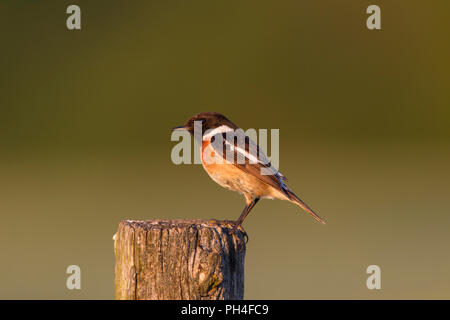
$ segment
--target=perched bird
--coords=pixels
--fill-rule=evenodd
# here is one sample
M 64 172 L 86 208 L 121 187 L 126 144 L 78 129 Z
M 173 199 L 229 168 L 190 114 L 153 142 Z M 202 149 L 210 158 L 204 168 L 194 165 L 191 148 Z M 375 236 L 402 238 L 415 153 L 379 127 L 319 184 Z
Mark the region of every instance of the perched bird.
M 232 122 L 222 114 L 214 112 L 202 112 L 190 118 L 184 125 L 173 128 L 172 130 L 188 130 L 193 136 L 196 128 L 200 129 L 198 138 L 201 142 L 201 161 L 204 169 L 215 182 L 228 189 L 239 192 L 245 197 L 246 205 L 235 224 L 234 229 L 238 228 L 252 209 L 261 198 L 277 199 L 286 200 L 298 205 L 318 221 L 324 224 L 326 223 L 296 195 L 286 184 L 287 179 L 278 170 L 274 168 L 259 147 Z

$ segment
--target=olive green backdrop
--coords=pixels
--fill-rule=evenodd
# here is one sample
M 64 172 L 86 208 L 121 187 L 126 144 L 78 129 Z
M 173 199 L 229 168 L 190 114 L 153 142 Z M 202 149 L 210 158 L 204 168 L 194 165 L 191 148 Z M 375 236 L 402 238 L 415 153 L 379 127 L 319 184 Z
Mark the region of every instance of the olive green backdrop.
M 190 218 L 236 219 L 244 206 L 242 197 L 213 183 L 199 165 L 175 165 L 170 161 L 171 143 L 169 129 L 200 111 L 221 111 L 242 128 L 280 128 L 280 169 L 289 179 L 289 185 L 328 222 L 323 226 L 288 202 L 262 200 L 243 224 L 251 238 L 247 248 L 245 298 L 250 299 L 347 299 L 450 298 L 450 40 L 450 4 L 446 1 L 332 1 L 267 1 L 0 1 L 0 253 L 0 298 L 113 299 L 114 273 L 113 236 L 121 219 Z M 66 30 L 66 6 L 78 3 L 82 12 L 82 31 Z M 373 3 L 381 6 L 382 30 L 369 31 L 366 27 L 366 7 Z M 80 265 L 82 273 L 82 290 L 66 290 L 67 265 Z M 381 290 L 366 289 L 366 267 L 373 264 L 381 266 Z

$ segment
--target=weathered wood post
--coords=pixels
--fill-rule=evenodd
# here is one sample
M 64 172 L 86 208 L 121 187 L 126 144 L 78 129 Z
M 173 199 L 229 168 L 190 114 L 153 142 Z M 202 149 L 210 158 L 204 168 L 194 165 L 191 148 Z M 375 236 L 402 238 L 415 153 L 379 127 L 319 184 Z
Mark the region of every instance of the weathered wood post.
M 245 237 L 243 231 L 231 232 L 233 225 L 231 221 L 201 220 L 163 220 L 135 221 L 128 220 L 120 222 L 118 231 L 114 237 L 114 246 L 116 259 L 115 274 L 115 299 L 169 299 L 173 300 L 184 299 L 202 299 L 206 300 L 225 299 L 243 299 L 244 289 L 244 275 Z

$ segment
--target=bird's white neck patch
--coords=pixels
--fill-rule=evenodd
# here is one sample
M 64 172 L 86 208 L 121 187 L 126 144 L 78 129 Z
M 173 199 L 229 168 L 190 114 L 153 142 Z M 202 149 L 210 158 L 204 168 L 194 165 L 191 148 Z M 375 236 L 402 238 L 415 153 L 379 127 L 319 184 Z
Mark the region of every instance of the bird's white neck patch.
M 225 125 L 223 125 L 211 130 L 207 130 L 203 135 L 203 140 L 209 139 L 215 135 L 219 133 L 224 133 L 226 132 L 233 131 L 235 130 Z

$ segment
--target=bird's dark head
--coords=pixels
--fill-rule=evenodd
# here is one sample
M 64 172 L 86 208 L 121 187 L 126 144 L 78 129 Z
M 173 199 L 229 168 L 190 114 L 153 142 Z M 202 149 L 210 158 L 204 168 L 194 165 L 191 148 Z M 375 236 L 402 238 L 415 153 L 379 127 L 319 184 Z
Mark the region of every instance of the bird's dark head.
M 174 130 L 184 130 L 188 131 L 192 134 L 194 134 L 194 128 L 195 124 L 200 125 L 201 123 L 202 135 L 208 130 L 213 130 L 222 126 L 227 127 L 231 129 L 236 130 L 238 127 L 222 114 L 215 112 L 203 112 L 195 115 L 189 119 L 187 121 L 185 124 L 171 129 Z

